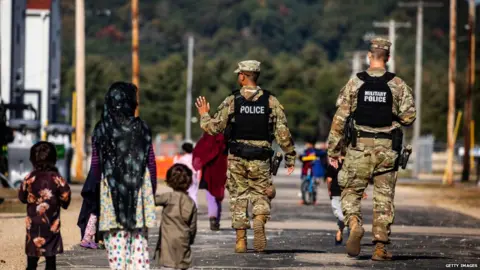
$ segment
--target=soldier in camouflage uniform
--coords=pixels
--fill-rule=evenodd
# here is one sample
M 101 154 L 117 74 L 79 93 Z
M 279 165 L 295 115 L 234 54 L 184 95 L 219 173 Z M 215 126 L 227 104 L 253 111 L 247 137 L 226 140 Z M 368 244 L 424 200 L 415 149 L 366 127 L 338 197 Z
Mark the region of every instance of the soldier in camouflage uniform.
M 371 41 L 371 46 L 368 55 L 370 62 L 370 68 L 366 71 L 349 80 L 345 87 L 341 90 L 336 104 L 338 109 L 334 117 L 328 140 L 328 149 L 329 161 L 334 167 L 338 165 L 338 158 L 345 146 L 347 150 L 344 164 L 339 174 L 339 185 L 343 190 L 341 198 L 342 208 L 345 218 L 345 224 L 349 227 L 351 232 L 347 244 L 347 253 L 351 256 L 357 256 L 360 252 L 360 242 L 364 232 L 362 224 L 361 208 L 360 204 L 363 192 L 372 178 L 374 186 L 373 203 L 374 212 L 373 225 L 373 241 L 376 245 L 372 260 L 389 260 L 393 257 L 385 248 L 385 244 L 389 244 L 390 227 L 394 220 L 394 194 L 397 175 L 396 161 L 399 153 L 392 149 L 392 135 L 402 127 L 411 125 L 415 121 L 416 111 L 411 88 L 401 79 L 392 73 L 386 72 L 385 67 L 389 57 L 389 51 L 391 44 L 388 40 L 377 38 Z M 346 145 L 344 138 L 344 127 L 348 116 L 353 117 L 357 141 L 355 147 L 351 144 Z
M 229 147 L 227 182 L 226 187 L 230 196 L 230 209 L 232 217 L 232 226 L 237 233 L 235 252 L 242 253 L 247 251 L 246 230 L 250 228 L 250 222 L 247 214 L 248 202 L 252 203 L 253 211 L 254 249 L 258 252 L 264 251 L 266 244 L 266 240 L 264 228 L 266 221 L 270 218 L 271 201 L 275 196 L 275 188 L 272 182 L 270 169 L 271 157 L 273 153 L 271 146 L 274 138 L 285 153 L 285 164 L 288 169 L 288 175 L 293 172 L 296 153 L 291 135 L 287 125 L 287 120 L 282 106 L 276 98 L 267 91 L 259 87 L 256 82 L 260 72 L 260 62 L 253 60 L 239 62 L 237 71 L 235 69 L 241 89 L 236 91 L 222 102 L 213 118 L 209 114 L 209 105 L 204 97 L 198 97 L 196 105 L 201 116 L 200 124 L 202 129 L 212 136 L 231 128 Z

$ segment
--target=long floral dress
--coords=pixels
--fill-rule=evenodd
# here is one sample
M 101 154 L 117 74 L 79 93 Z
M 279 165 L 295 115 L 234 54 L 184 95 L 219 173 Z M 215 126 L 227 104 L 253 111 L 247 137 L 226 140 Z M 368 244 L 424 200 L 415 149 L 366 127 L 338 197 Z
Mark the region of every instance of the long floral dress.
M 125 270 L 150 269 L 150 262 L 148 244 L 148 228 L 156 227 L 156 216 L 154 199 L 152 185 L 149 177 L 146 177 L 140 190 L 137 203 L 136 223 L 138 227 L 134 230 L 124 230 L 121 225 L 117 223 L 112 201 L 110 190 L 106 179 L 101 180 L 101 203 L 100 226 L 100 231 L 105 231 L 106 233 L 104 237 L 107 250 L 110 267 L 112 269 Z
M 36 257 L 43 256 L 48 257 L 63 253 L 63 247 L 62 238 L 60 232 L 60 211 L 61 207 L 65 209 L 69 206 L 71 198 L 71 193 L 70 188 L 66 181 L 56 172 L 50 171 L 35 171 L 26 177 L 19 190 L 18 196 L 20 201 L 27 204 L 27 217 L 25 218 L 26 230 L 26 243 L 25 247 L 26 255 Z

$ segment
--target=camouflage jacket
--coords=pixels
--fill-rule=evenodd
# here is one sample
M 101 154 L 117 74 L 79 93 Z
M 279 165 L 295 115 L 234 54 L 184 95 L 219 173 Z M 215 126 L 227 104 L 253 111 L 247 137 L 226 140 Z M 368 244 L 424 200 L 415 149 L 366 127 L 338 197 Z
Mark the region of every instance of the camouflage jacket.
M 332 157 L 336 157 L 340 156 L 341 152 L 346 146 L 343 139 L 344 135 L 344 126 L 347 118 L 356 108 L 358 91 L 363 82 L 358 77 L 354 77 L 342 88 L 336 103 L 337 110 L 333 120 L 328 140 L 328 155 Z M 355 124 L 356 129 L 368 132 L 384 132 L 388 133 L 399 127 L 411 125 L 415 121 L 416 115 L 416 110 L 412 90 L 401 78 L 395 76 L 388 84 L 392 92 L 393 98 L 393 102 L 392 111 L 397 117 L 390 127 L 382 128 L 374 128 Z M 381 77 L 387 70 L 380 68 L 371 68 L 366 71 L 370 76 Z
M 285 162 L 287 166 L 293 166 L 294 164 L 296 155 L 293 140 L 290 132 L 287 126 L 287 119 L 285 115 L 283 107 L 278 100 L 274 96 L 270 96 L 269 101 L 269 105 L 272 110 L 270 116 L 270 120 L 273 124 L 274 130 L 273 130 L 276 141 L 285 153 Z M 230 95 L 221 103 L 213 117 L 206 113 L 201 116 L 200 124 L 202 129 L 210 135 L 215 135 L 224 131 L 227 126 L 229 116 L 234 113 L 234 95 Z M 257 88 L 251 87 L 244 87 L 239 91 L 243 96 L 254 101 L 263 95 L 263 91 L 257 85 Z M 265 147 L 271 147 L 271 143 L 267 141 L 248 141 L 240 140 L 238 141 L 252 146 Z M 252 96 L 258 88 L 259 89 L 258 93 L 253 97 Z

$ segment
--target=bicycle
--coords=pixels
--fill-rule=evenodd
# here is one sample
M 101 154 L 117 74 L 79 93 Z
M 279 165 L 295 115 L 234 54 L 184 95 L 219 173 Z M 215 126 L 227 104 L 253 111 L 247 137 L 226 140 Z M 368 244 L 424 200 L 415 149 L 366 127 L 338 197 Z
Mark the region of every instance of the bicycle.
M 311 205 L 316 203 L 317 189 L 317 184 L 312 176 L 313 175 L 306 175 L 304 179 L 302 180 L 301 189 L 303 204 L 306 205 Z

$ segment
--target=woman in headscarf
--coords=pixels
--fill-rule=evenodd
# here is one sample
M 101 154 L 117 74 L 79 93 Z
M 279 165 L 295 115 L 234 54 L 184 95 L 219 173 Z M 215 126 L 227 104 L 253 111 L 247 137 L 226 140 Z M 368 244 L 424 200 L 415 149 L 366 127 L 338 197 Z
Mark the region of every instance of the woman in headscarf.
M 95 168 L 100 168 L 101 173 L 100 190 L 100 213 L 99 230 L 105 232 L 104 239 L 111 269 L 148 269 L 150 264 L 147 239 L 148 235 L 148 228 L 155 226 L 155 211 L 154 196 L 156 185 L 155 157 L 153 152 L 151 131 L 144 121 L 134 115 L 137 106 L 136 95 L 137 88 L 133 84 L 122 82 L 113 83 L 107 93 L 101 119 L 97 124 L 94 130 L 93 137 L 92 162 L 98 160 L 100 164 L 91 164 Z M 150 173 L 150 180 L 145 178 L 147 165 Z
M 210 224 L 210 228 L 212 231 L 216 231 L 220 230 L 220 223 L 222 208 L 221 208 L 224 195 L 225 185 L 227 177 L 227 153 L 224 135 L 220 133 L 214 136 L 204 133 L 203 135 L 197 143 L 193 151 L 192 157 L 193 169 L 201 172 L 201 178 L 199 186 L 200 189 L 206 189 L 206 194 L 208 205 L 208 213 Z

